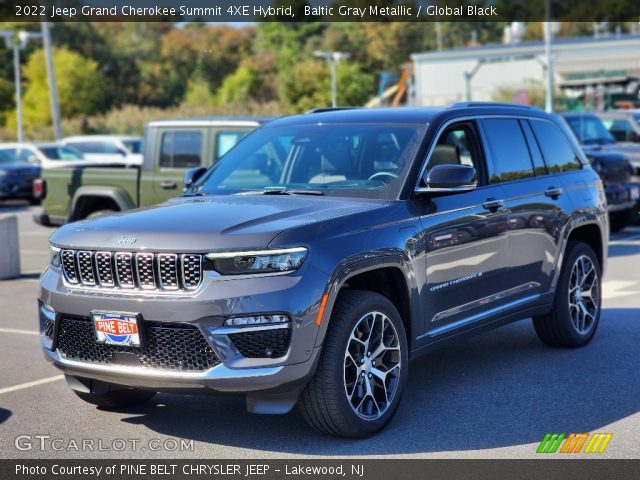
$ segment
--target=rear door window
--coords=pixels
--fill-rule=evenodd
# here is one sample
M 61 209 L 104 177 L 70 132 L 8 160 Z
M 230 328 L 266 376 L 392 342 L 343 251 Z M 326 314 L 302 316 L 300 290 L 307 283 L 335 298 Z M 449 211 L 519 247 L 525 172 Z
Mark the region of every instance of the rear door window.
M 530 123 L 547 166 L 550 172 L 557 173 L 580 169 L 582 165 L 577 155 L 567 137 L 556 125 L 548 121 L 531 119 Z
M 203 142 L 202 133 L 198 131 L 176 131 L 162 133 L 160 156 L 160 168 L 190 168 L 202 165 L 202 148 Z
M 533 164 L 529 148 L 521 125 L 518 119 L 508 118 L 492 118 L 482 120 L 483 129 L 486 137 L 493 167 L 489 178 L 490 183 L 501 183 L 534 176 Z

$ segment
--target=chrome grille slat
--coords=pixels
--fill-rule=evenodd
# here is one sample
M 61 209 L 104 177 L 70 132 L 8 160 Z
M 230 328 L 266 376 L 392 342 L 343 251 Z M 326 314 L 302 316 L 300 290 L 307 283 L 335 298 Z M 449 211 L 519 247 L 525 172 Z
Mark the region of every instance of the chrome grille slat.
M 76 254 L 80 281 L 83 285 L 87 285 L 92 286 L 96 285 L 96 278 L 92 252 L 90 251 L 78 251 Z
M 136 261 L 136 268 L 138 284 L 140 288 L 147 290 L 152 290 L 156 288 L 156 283 L 153 266 L 154 264 L 154 255 L 149 253 L 139 253 L 135 255 Z
M 101 286 L 108 287 L 115 287 L 115 280 L 112 262 L 112 256 L 111 252 L 100 251 L 95 253 L 95 260 L 97 271 L 98 282 Z
M 199 254 L 155 253 L 146 253 L 76 250 L 63 249 L 61 253 L 63 271 L 66 282 L 75 286 L 92 287 L 107 289 L 124 289 L 130 291 L 164 292 L 187 291 L 192 291 L 198 288 L 202 282 L 204 272 L 203 265 L 203 256 Z
M 198 287 L 202 277 L 202 255 L 186 254 L 181 255 L 181 269 L 183 289 L 192 290 Z
M 115 254 L 116 274 L 118 285 L 122 288 L 130 289 L 135 288 L 132 259 L 132 254 L 127 252 L 118 252 Z
M 76 284 L 79 282 L 78 277 L 78 273 L 75 260 L 75 251 L 71 250 L 62 250 L 61 255 L 64 274 L 67 281 L 72 284 Z
M 157 254 L 157 260 L 159 283 L 160 288 L 164 290 L 176 290 L 179 288 L 178 283 L 178 256 L 175 254 Z

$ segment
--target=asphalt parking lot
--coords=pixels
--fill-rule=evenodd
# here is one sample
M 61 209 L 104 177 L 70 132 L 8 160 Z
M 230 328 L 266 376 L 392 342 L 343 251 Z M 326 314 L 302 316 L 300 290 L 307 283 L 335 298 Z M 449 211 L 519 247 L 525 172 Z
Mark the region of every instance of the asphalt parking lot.
M 45 362 L 40 351 L 37 328 L 36 303 L 38 276 L 48 261 L 47 239 L 53 230 L 34 225 L 30 217 L 37 207 L 17 204 L 0 206 L 0 214 L 16 214 L 19 219 L 22 278 L 0 283 L 0 450 L 5 458 L 115 458 L 175 457 L 220 458 L 350 457 L 533 458 L 538 444 L 547 432 L 613 432 L 613 438 L 603 456 L 611 458 L 640 458 L 640 227 L 632 227 L 612 237 L 603 293 L 604 309 L 598 333 L 589 346 L 576 350 L 556 350 L 539 343 L 530 321 L 522 321 L 431 354 L 412 363 L 408 387 L 396 418 L 386 430 L 370 440 L 352 441 L 323 437 L 308 428 L 297 411 L 281 416 L 255 416 L 246 413 L 241 398 L 157 395 L 148 405 L 121 414 L 100 410 L 77 399 L 56 369 Z M 93 441 L 94 450 L 78 451 L 84 440 Z M 15 447 L 15 438 L 22 435 L 21 449 Z M 180 438 L 188 441 L 181 451 Z

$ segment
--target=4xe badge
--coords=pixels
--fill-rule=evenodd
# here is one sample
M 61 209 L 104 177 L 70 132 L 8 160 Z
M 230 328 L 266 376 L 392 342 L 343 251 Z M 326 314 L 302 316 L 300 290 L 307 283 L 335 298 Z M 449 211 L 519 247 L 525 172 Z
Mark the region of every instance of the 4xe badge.
M 95 312 L 92 315 L 97 343 L 125 346 L 140 346 L 140 338 L 137 317 L 135 314 L 96 312 Z

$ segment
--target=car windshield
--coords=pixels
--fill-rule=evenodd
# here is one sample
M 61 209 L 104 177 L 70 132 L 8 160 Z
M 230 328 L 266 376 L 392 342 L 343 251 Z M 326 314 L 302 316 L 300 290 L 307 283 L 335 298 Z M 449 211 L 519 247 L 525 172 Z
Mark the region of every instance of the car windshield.
M 582 144 L 610 144 L 615 143 L 615 140 L 606 128 L 600 119 L 595 117 L 570 117 L 566 119 L 574 133 Z
M 143 144 L 142 140 L 138 139 L 123 139 L 122 141 L 125 146 L 130 152 L 134 154 L 138 154 L 142 153 Z
M 49 159 L 54 160 L 83 160 L 84 158 L 82 153 L 75 148 L 60 146 L 42 146 L 44 147 L 39 147 L 40 151 Z
M 7 148 L 5 149 L 0 149 L 0 164 L 6 164 L 25 163 L 25 164 L 29 163 L 25 155 L 20 155 L 18 149 L 14 148 Z
M 372 124 L 318 124 L 309 125 L 262 127 L 243 139 L 200 179 L 188 194 L 307 194 L 363 197 L 368 198 L 392 198 L 397 196 L 425 129 L 424 125 Z

